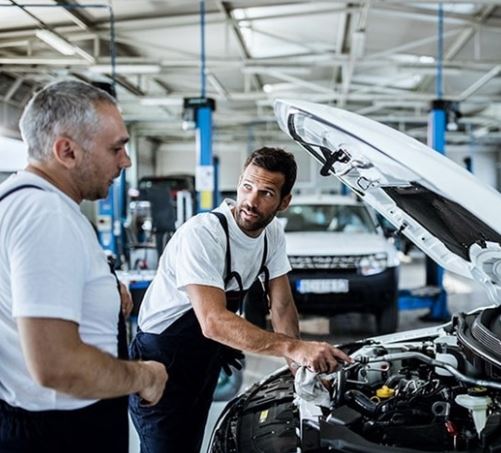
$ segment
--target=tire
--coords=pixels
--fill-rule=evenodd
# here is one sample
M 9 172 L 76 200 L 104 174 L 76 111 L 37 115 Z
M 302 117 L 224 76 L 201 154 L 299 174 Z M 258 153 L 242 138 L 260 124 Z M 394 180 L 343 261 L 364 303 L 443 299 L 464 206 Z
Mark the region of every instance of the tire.
M 253 324 L 263 329 L 266 329 L 266 319 L 268 312 L 267 303 L 262 285 L 260 281 L 256 280 L 250 288 L 244 300 L 244 314 L 246 319 Z
M 377 313 L 375 313 L 376 327 L 377 334 L 381 335 L 393 333 L 397 330 L 398 326 L 398 320 L 399 316 L 398 307 L 398 297 L 392 297 L 389 302 Z

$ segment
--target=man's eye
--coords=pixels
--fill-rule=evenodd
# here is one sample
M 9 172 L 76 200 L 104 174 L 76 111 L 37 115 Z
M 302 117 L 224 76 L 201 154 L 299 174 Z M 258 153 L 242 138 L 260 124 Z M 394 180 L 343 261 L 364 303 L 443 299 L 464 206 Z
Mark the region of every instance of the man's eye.
M 252 186 L 251 188 L 251 185 L 247 184 L 243 184 L 244 189 L 249 190 L 251 190 Z

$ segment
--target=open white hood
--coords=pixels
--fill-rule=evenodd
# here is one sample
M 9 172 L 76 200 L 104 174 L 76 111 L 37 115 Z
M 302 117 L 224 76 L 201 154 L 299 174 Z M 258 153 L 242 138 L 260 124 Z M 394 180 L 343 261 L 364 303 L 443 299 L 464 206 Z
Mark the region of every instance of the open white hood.
M 476 280 L 483 284 L 493 302 L 501 303 L 501 194 L 444 156 L 423 144 L 391 128 L 356 114 L 328 106 L 301 101 L 277 100 L 275 104 L 275 114 L 282 129 L 320 162 L 322 175 L 334 175 L 364 199 L 400 230 L 421 249 L 444 268 Z

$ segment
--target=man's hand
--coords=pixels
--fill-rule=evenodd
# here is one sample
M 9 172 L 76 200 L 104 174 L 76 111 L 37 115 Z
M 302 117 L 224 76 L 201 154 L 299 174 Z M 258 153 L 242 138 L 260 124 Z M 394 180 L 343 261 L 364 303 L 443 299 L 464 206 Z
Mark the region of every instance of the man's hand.
M 227 376 L 231 376 L 233 372 L 232 368 L 237 370 L 241 370 L 243 366 L 242 363 L 245 357 L 242 351 L 232 348 L 228 346 L 222 345 L 220 354 L 221 362 L 221 366 L 223 370 Z
M 121 282 L 119 282 L 119 286 L 121 303 L 121 307 L 122 313 L 125 319 L 127 319 L 130 315 L 132 311 L 133 307 L 133 302 L 129 291 L 125 284 Z
M 342 351 L 325 342 L 303 341 L 298 340 L 292 348 L 288 358 L 300 365 L 308 367 L 311 371 L 318 372 L 330 373 L 335 371 L 340 363 L 351 363 L 352 359 Z
M 144 406 L 154 406 L 159 402 L 163 394 L 168 378 L 168 374 L 164 365 L 158 362 L 152 361 L 145 361 L 140 363 L 146 371 L 147 370 L 149 381 L 143 390 L 139 391 L 138 393 L 142 400 Z

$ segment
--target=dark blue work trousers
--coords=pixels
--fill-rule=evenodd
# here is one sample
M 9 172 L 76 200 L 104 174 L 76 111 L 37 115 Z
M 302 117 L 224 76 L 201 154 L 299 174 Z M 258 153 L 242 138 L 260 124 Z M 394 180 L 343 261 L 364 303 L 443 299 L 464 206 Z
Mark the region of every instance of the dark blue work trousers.
M 81 409 L 71 410 L 29 411 L 11 406 L 5 402 L 0 400 L 0 453 L 128 453 L 128 432 L 127 397 L 107 400 L 103 400 Z
M 192 309 L 160 334 L 150 334 L 139 331 L 131 345 L 130 354 L 132 359 L 155 360 L 165 364 L 169 376 L 163 396 L 157 405 L 150 407 L 142 406 L 138 396 L 131 396 L 129 402 L 131 416 L 139 435 L 141 443 L 141 453 L 199 453 L 203 439 L 205 426 L 221 366 L 220 351 L 221 345 L 204 337 L 194 314 Z

